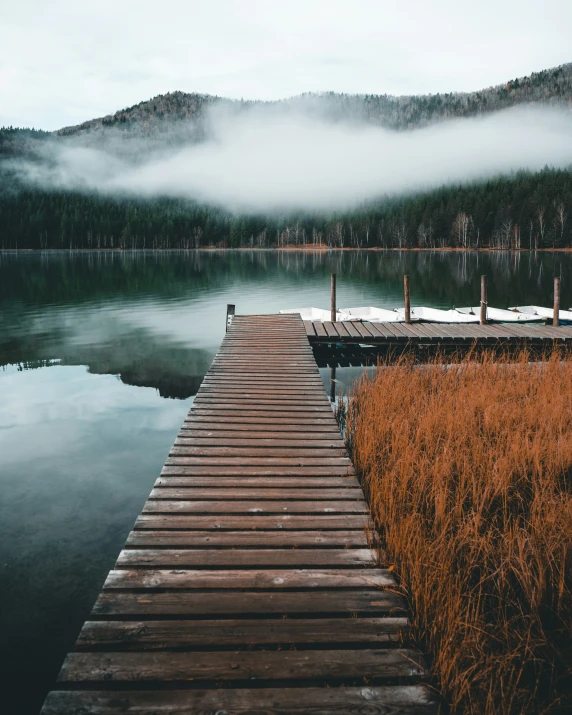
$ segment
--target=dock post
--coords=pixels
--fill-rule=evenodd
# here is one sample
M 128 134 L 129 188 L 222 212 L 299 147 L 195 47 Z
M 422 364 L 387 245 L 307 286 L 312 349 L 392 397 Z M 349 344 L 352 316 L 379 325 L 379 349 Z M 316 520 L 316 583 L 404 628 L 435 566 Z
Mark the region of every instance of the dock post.
M 335 322 L 336 320 L 336 274 L 332 272 L 331 277 L 331 322 Z
M 405 323 L 407 324 L 411 323 L 411 314 L 410 297 L 409 276 L 404 274 L 404 293 L 405 319 Z
M 235 314 L 235 305 L 231 304 L 227 304 L 226 321 L 226 327 L 225 332 L 229 331 L 228 330 L 229 325 L 230 325 Z
M 481 290 L 480 313 L 480 324 L 484 326 L 487 322 L 487 276 L 482 274 L 481 279 Z
M 560 278 L 556 277 L 554 279 L 554 296 L 553 319 L 553 326 L 559 326 L 560 299 Z
M 333 405 L 336 399 L 336 366 L 332 364 L 331 368 L 330 379 L 330 400 Z

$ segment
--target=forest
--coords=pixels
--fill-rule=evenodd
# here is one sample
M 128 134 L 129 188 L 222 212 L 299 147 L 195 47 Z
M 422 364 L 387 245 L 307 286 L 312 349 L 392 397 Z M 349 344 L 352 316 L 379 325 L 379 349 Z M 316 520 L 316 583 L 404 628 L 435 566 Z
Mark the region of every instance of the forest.
M 0 183 L 0 249 L 122 249 L 195 249 L 205 247 L 230 248 L 383 248 L 548 249 L 572 247 L 572 171 L 546 169 L 538 173 L 520 172 L 484 182 L 445 187 L 430 192 L 396 198 L 385 198 L 365 204 L 353 211 L 337 214 L 237 215 L 221 208 L 175 198 L 140 199 L 61 191 L 49 191 L 17 185 L 16 181 Z
M 302 109 L 336 121 L 353 121 L 403 131 L 456 118 L 479 115 L 523 104 L 556 105 L 569 112 L 572 105 L 572 63 L 475 92 L 420 96 L 356 95 L 329 93 L 299 96 L 273 103 L 236 101 L 205 95 L 176 92 L 158 96 L 118 112 L 54 132 L 8 127 L 0 128 L 0 249 L 194 249 L 204 247 L 231 248 L 442 248 L 547 249 L 572 247 L 572 170 L 545 169 L 537 174 L 524 171 L 483 181 L 452 185 L 422 193 L 395 197 L 381 196 L 350 211 L 325 213 L 237 214 L 218 206 L 170 197 L 143 198 L 41 188 L 22 179 L 14 168 L 19 159 L 49 162 L 49 147 L 75 146 L 94 147 L 116 146 L 136 153 L 142 138 L 148 147 L 173 147 L 182 141 L 193 144 L 202 142 L 208 132 L 207 114 L 214 105 L 224 105 L 237 114 L 257 104 L 276 105 L 285 111 Z

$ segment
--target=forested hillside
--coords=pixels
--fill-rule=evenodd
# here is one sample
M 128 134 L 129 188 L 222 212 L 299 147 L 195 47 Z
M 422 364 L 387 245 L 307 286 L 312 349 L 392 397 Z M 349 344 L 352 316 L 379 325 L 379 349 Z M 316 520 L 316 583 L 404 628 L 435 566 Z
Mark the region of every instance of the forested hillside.
M 524 172 L 484 183 L 451 187 L 400 199 L 384 200 L 341 215 L 234 215 L 221 209 L 176 199 L 112 199 L 97 195 L 22 189 L 16 192 L 0 192 L 0 248 L 117 249 L 189 249 L 207 246 L 226 247 L 307 247 L 325 245 L 334 248 L 440 248 L 449 246 L 467 248 L 558 248 L 572 246 L 572 172 L 545 169 L 536 175 Z
M 176 198 L 129 198 L 88 192 L 39 188 L 23 179 L 14 168 L 21 158 L 48 163 L 52 160 L 51 148 L 71 145 L 90 146 L 112 139 L 116 148 L 133 145 L 133 152 L 142 144 L 134 140 L 145 136 L 148 148 L 182 142 L 201 143 L 209 129 L 205 120 L 210 108 L 217 104 L 237 112 L 265 103 L 239 102 L 209 96 L 176 92 L 145 101 L 111 115 L 54 133 L 9 127 L 0 130 L 0 249 L 130 249 L 155 248 L 328 246 L 334 248 L 413 248 L 461 247 L 466 248 L 552 248 L 572 246 L 572 172 L 547 168 L 536 174 L 521 172 L 480 183 L 469 183 L 398 198 L 381 197 L 350 212 L 238 215 L 222 208 Z M 453 118 L 491 112 L 524 103 L 553 104 L 572 110 L 572 63 L 477 92 L 410 97 L 326 94 L 306 95 L 267 105 L 306 111 L 335 120 L 358 121 L 402 131 Z
M 107 116 L 62 129 L 57 133 L 62 137 L 101 131 L 114 126 L 125 133 L 148 133 L 167 130 L 169 122 L 180 120 L 192 120 L 200 124 L 211 106 L 219 105 L 238 110 L 261 105 L 304 110 L 330 119 L 362 121 L 392 129 L 405 129 L 423 126 L 446 119 L 466 117 L 492 112 L 522 104 L 572 105 L 572 62 L 556 68 L 534 73 L 529 76 L 511 80 L 504 84 L 469 93 L 452 93 L 411 96 L 337 94 L 332 92 L 319 94 L 307 94 L 276 102 L 235 101 L 217 97 L 192 93 L 175 92 L 157 96 Z

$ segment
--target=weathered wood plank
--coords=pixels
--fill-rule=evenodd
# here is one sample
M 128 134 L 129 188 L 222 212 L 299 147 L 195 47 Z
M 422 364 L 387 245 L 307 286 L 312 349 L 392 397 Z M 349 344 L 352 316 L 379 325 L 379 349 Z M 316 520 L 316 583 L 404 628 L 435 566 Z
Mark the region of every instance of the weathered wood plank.
M 164 499 L 171 500 L 183 499 L 192 500 L 206 500 L 210 501 L 221 500 L 246 500 L 254 498 L 259 501 L 266 500 L 283 500 L 294 501 L 317 500 L 332 501 L 349 500 L 354 501 L 363 499 L 363 492 L 359 486 L 354 488 L 302 487 L 289 488 L 281 487 L 274 488 L 270 487 L 257 488 L 255 492 L 250 488 L 244 489 L 235 487 L 227 489 L 223 487 L 210 488 L 202 487 L 182 486 L 180 487 L 164 487 L 154 488 L 149 495 L 149 499 L 160 500 Z
M 344 530 L 330 531 L 278 531 L 270 532 L 246 530 L 240 531 L 215 532 L 193 531 L 136 530 L 129 533 L 125 547 L 146 548 L 166 548 L 203 547 L 207 548 L 224 547 L 239 548 L 243 547 L 276 548 L 332 547 L 341 548 L 369 548 L 365 532 Z
M 333 529 L 363 529 L 370 528 L 370 519 L 368 513 L 334 515 L 326 513 L 308 515 L 294 514 L 282 514 L 264 515 L 260 514 L 238 515 L 195 515 L 189 516 L 184 513 L 173 513 L 163 514 L 143 513 L 136 520 L 135 529 L 174 529 L 233 530 L 239 529 L 286 530 L 318 529 L 322 530 Z
M 243 466 L 217 465 L 204 466 L 188 465 L 166 465 L 161 472 L 161 476 L 190 476 L 194 475 L 205 476 L 238 476 L 242 475 L 253 476 L 330 476 L 356 475 L 352 464 L 337 466 L 317 466 L 313 465 L 307 466 L 276 465 L 270 466 L 250 465 L 246 470 Z
M 208 589 L 223 589 L 227 590 L 246 589 L 250 590 L 263 589 L 279 590 L 290 589 L 302 589 L 362 588 L 372 590 L 378 588 L 397 588 L 397 583 L 391 572 L 384 569 L 368 569 L 354 568 L 350 569 L 317 569 L 211 570 L 171 570 L 141 569 L 129 570 L 119 569 L 110 571 L 104 585 L 104 590 L 149 589 L 183 589 L 187 590 Z
M 122 568 L 136 567 L 169 568 L 189 567 L 202 568 L 231 568 L 236 566 L 261 567 L 294 567 L 298 568 L 319 567 L 343 567 L 376 565 L 375 553 L 367 548 L 317 548 L 312 549 L 274 548 L 211 549 L 173 548 L 155 549 L 151 548 L 125 549 L 121 552 L 117 560 L 117 567 Z
M 405 601 L 399 596 L 388 591 L 344 590 L 336 589 L 313 591 L 246 591 L 232 592 L 220 591 L 215 594 L 198 592 L 189 593 L 167 592 L 149 593 L 130 591 L 105 591 L 98 597 L 91 616 L 165 616 L 174 615 L 190 617 L 247 614 L 338 614 L 350 614 L 354 613 L 404 615 L 406 610 Z
M 199 476 L 183 477 L 159 477 L 155 483 L 154 488 L 168 487 L 172 488 L 189 487 L 197 488 L 202 487 L 220 488 L 224 489 L 231 488 L 240 488 L 244 490 L 248 490 L 251 495 L 256 494 L 251 489 L 261 488 L 314 488 L 325 487 L 345 489 L 352 489 L 359 488 L 359 482 L 355 476 L 327 477 L 316 477 L 312 476 L 298 477 L 254 477 L 250 476 L 232 477 L 203 477 Z M 221 490 L 220 494 L 224 496 L 224 492 Z
M 121 692 L 89 691 L 55 691 L 49 694 L 42 715 L 140 715 L 210 715 L 214 713 L 227 713 L 231 715 L 251 715 L 255 712 L 262 712 L 266 715 L 344 715 L 361 712 L 370 715 L 436 715 L 437 707 L 430 691 L 425 686 L 368 686 L 333 688 L 314 687 L 310 688 L 218 689 L 200 690 L 152 690 Z
M 410 650 L 364 648 L 357 650 L 315 650 L 299 651 L 291 650 L 258 652 L 254 651 L 184 653 L 177 652 L 163 653 L 70 653 L 65 660 L 57 682 L 93 683 L 130 682 L 215 681 L 219 680 L 240 681 L 246 680 L 299 681 L 319 679 L 337 680 L 408 678 L 424 674 L 425 666 L 420 654 Z
M 390 617 L 380 618 L 362 617 L 358 618 L 290 618 L 203 620 L 96 621 L 86 621 L 76 644 L 77 650 L 140 651 L 175 650 L 190 650 L 215 645 L 221 647 L 253 646 L 257 645 L 274 646 L 281 645 L 345 643 L 382 644 L 398 643 L 410 626 L 406 617 Z
M 143 513 L 156 513 L 239 514 L 303 513 L 328 514 L 352 514 L 369 513 L 364 499 L 352 501 L 329 501 L 323 504 L 322 500 L 310 501 L 295 501 L 277 500 L 259 501 L 255 500 L 241 501 L 231 501 L 223 503 L 216 501 L 193 501 L 180 499 L 171 501 L 163 500 L 148 500 L 143 507 Z

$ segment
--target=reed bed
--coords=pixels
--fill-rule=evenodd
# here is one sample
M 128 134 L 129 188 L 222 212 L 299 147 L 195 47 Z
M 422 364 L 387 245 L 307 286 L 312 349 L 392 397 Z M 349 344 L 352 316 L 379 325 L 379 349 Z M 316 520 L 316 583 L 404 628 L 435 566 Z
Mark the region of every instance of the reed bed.
M 346 412 L 346 436 L 381 535 L 385 560 L 395 569 L 412 610 L 412 637 L 428 655 L 435 682 L 452 714 L 476 715 L 571 712 L 572 554 L 572 358 L 553 353 L 533 362 L 525 351 L 516 358 L 472 354 L 445 366 L 439 358 L 429 365 L 416 366 L 411 358 L 381 362 L 375 375 L 362 377 L 352 388 Z

